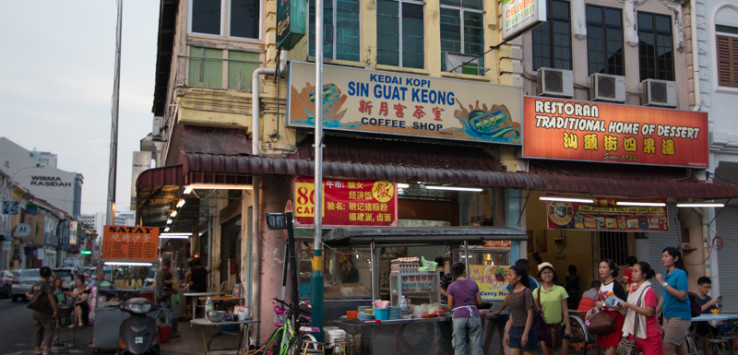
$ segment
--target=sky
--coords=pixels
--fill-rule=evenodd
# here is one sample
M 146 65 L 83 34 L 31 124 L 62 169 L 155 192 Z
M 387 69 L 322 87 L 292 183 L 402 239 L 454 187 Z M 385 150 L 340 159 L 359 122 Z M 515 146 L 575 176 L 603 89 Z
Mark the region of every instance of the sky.
M 3 53 L 0 63 L 0 134 L 28 150 L 47 151 L 58 155 L 57 167 L 65 171 L 81 173 L 84 177 L 81 209 L 83 214 L 106 212 L 111 118 L 114 73 L 117 0 L 0 0 L 0 47 Z M 159 5 L 159 0 L 124 0 L 123 9 L 116 202 L 116 211 L 130 210 L 131 170 L 133 152 L 139 150 L 139 140 L 151 132 L 153 116 L 152 112 Z

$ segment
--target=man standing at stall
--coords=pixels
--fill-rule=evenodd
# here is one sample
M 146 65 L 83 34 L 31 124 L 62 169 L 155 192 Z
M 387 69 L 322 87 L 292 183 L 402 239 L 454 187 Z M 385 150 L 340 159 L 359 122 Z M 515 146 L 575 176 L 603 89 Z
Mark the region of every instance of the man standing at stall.
M 163 258 L 159 270 L 156 275 L 155 280 L 155 297 L 157 301 L 164 309 L 166 316 L 166 323 L 171 324 L 171 337 L 174 338 L 179 337 L 177 330 L 178 319 L 173 317 L 173 309 L 171 301 L 172 295 L 177 292 L 176 281 L 174 274 L 170 271 L 171 265 L 171 260 L 168 258 Z

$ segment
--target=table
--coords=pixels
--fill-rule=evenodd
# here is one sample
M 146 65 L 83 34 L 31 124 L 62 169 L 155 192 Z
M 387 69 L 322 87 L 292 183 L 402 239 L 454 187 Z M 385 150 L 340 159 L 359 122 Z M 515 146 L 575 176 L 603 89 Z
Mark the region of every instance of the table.
M 182 295 L 185 297 L 190 297 L 192 300 L 192 319 L 196 319 L 196 307 L 197 299 L 200 297 L 216 296 L 220 296 L 224 294 L 223 292 L 187 292 Z
M 244 333 L 248 336 L 250 336 L 250 325 L 259 321 L 255 319 L 244 320 L 213 322 L 205 318 L 198 318 L 191 320 L 191 324 L 199 324 L 205 348 L 205 353 L 207 354 L 211 351 L 210 347 L 213 337 L 216 332 L 216 327 L 224 325 L 239 325 L 238 344 L 236 351 L 240 350 L 243 344 Z M 204 328 L 206 327 L 214 327 L 209 339 L 206 339 Z M 246 347 L 250 345 L 247 339 Z M 218 349 L 221 350 L 228 350 L 226 349 Z M 245 332 L 244 332 L 244 328 L 246 328 Z
M 702 313 L 700 316 L 692 318 L 692 322 L 716 321 L 734 320 L 738 319 L 738 314 L 718 313 L 719 314 L 706 313 Z

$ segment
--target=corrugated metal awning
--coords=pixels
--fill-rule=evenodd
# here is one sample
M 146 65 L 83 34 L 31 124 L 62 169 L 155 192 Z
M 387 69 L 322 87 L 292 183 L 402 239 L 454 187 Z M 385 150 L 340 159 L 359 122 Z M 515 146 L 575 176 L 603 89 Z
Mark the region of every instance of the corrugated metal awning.
M 421 243 L 425 242 L 459 244 L 465 241 L 472 242 L 482 242 L 486 240 L 527 240 L 527 233 L 522 229 L 506 227 L 428 227 L 424 228 L 406 227 L 357 227 L 355 228 L 335 228 L 323 237 L 323 241 L 332 244 L 368 244 L 372 242 L 383 244 L 392 243 Z

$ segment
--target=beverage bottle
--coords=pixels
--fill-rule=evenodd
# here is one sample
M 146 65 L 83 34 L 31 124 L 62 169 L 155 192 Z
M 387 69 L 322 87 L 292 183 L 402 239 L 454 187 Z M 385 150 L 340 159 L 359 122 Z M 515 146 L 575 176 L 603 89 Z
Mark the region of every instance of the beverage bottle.
M 205 304 L 205 312 L 206 316 L 209 311 L 213 311 L 213 302 L 210 297 L 208 297 Z
M 403 295 L 400 302 L 401 314 L 401 318 L 406 319 L 404 318 L 408 318 L 408 303 L 406 297 Z

